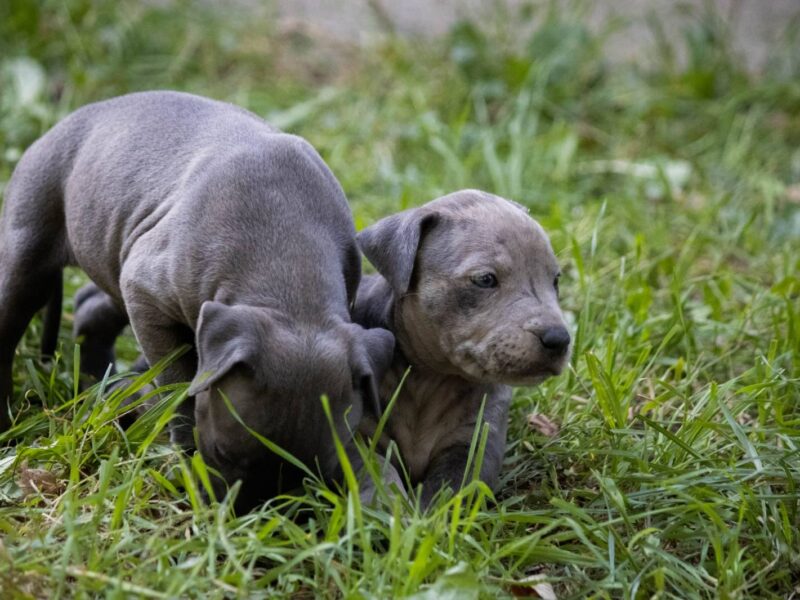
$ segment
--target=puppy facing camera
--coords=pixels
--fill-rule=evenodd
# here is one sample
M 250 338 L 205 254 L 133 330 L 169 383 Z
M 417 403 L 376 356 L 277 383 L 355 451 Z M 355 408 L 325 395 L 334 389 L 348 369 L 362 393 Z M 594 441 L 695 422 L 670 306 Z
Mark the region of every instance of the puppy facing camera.
M 423 506 L 444 486 L 458 487 L 464 479 L 475 427 L 490 427 L 479 478 L 495 487 L 504 454 L 511 386 L 534 385 L 561 372 L 569 360 L 571 341 L 558 301 L 559 268 L 545 231 L 519 204 L 481 191 L 463 190 L 384 219 L 356 234 L 344 192 L 317 152 L 303 139 L 282 133 L 239 107 L 181 93 L 149 91 L 85 106 L 62 121 L 24 153 L 9 183 L 0 224 L 0 405 L 0 430 L 7 428 L 14 349 L 34 313 L 49 302 L 48 323 L 57 323 L 61 308 L 61 271 L 67 264 L 81 267 L 93 282 L 76 296 L 75 334 L 83 339 L 84 371 L 99 380 L 114 361 L 113 342 L 129 322 L 149 365 L 187 344 L 192 347 L 158 373 L 158 385 L 190 382 L 189 395 L 171 424 L 171 439 L 185 449 L 194 449 L 196 427 L 198 448 L 208 465 L 221 475 L 214 482 L 218 497 L 237 481 L 242 481 L 236 507 L 243 511 L 301 481 L 303 475 L 267 449 L 253 432 L 272 441 L 306 465 L 316 465 L 325 481 L 342 478 L 330 425 L 318 398 L 328 396 L 334 429 L 357 463 L 350 434 L 356 430 L 369 439 L 407 369 L 411 368 L 379 444 L 382 453 L 395 443 L 413 486 L 423 484 Z M 379 273 L 362 279 L 360 248 Z M 398 487 L 402 480 L 392 466 L 381 477 Z
M 463 190 L 381 220 L 358 234 L 359 245 L 379 274 L 363 278 L 358 295 L 353 318 L 366 327 L 383 327 L 393 332 L 397 340 L 393 363 L 383 380 L 380 395 L 385 403 L 392 397 L 406 370 L 411 367 L 387 424 L 382 447 L 390 439 L 397 444 L 413 485 L 423 484 L 422 503 L 426 505 L 442 486 L 459 487 L 467 467 L 470 445 L 485 396 L 483 419 L 490 431 L 479 477 L 493 488 L 497 483 L 505 448 L 511 386 L 534 385 L 562 372 L 570 358 L 571 338 L 558 302 L 559 267 L 545 231 L 519 204 L 478 190 Z M 366 416 L 360 431 L 368 436 L 375 432 L 376 422 Z M 386 480 L 397 480 L 394 472 Z
M 490 431 L 479 477 L 491 486 L 496 485 L 505 449 L 511 386 L 534 385 L 563 371 L 570 357 L 571 339 L 558 302 L 559 268 L 546 233 L 520 204 L 483 192 L 465 189 L 416 208 L 385 218 L 358 234 L 358 243 L 380 273 L 362 278 L 353 308 L 353 320 L 368 332 L 392 332 L 398 339 L 393 354 L 375 369 L 385 374 L 370 394 L 370 405 L 358 422 L 351 421 L 368 440 L 375 434 L 378 421 L 409 370 L 380 441 L 380 477 L 386 488 L 406 492 L 399 462 L 383 460 L 390 444 L 396 448 L 413 486 L 423 484 L 422 504 L 426 506 L 442 486 L 457 488 L 463 481 L 475 428 L 486 422 Z M 102 300 L 94 298 L 95 313 L 85 314 L 76 330 L 98 349 L 110 335 L 98 333 L 119 325 Z M 361 456 L 351 445 L 347 455 L 356 468 L 362 468 L 361 496 L 367 503 L 375 497 L 375 484 L 363 469 Z M 234 418 L 217 402 L 218 413 L 212 418 L 203 413 L 203 418 L 220 426 Z M 103 293 L 90 283 L 78 295 L 90 297 Z M 485 397 L 482 424 L 477 420 Z

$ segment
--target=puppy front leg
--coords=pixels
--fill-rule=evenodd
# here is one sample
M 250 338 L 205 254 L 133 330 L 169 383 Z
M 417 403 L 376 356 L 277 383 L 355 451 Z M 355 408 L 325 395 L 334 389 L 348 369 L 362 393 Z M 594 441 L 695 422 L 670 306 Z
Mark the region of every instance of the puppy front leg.
M 163 370 L 157 378 L 159 385 L 167 385 L 190 382 L 196 374 L 198 367 L 198 361 L 192 331 L 184 325 L 171 320 L 156 308 L 150 305 L 129 303 L 127 306 L 133 330 L 148 364 L 152 365 L 186 343 L 191 346 L 190 350 L 177 358 Z M 177 410 L 170 425 L 170 440 L 187 451 L 192 451 L 195 447 L 193 432 L 195 421 L 194 413 L 195 405 L 194 397 L 187 397 Z
M 365 505 L 374 505 L 379 498 L 377 483 L 367 471 L 361 455 L 352 440 L 346 449 L 351 466 L 358 477 L 359 487 L 359 495 L 361 503 Z M 379 453 L 377 457 L 381 468 L 379 475 L 382 485 L 389 498 L 393 499 L 395 492 L 406 498 L 407 496 L 403 480 L 397 469 L 392 463 Z M 341 472 L 338 479 L 343 479 Z
M 429 506 L 433 498 L 445 486 L 457 491 L 461 487 L 462 481 L 469 481 L 474 466 L 469 461 L 471 435 L 462 442 L 457 442 L 436 453 L 429 465 L 422 483 L 421 506 L 424 510 Z M 491 488 L 495 488 L 502 465 L 506 441 L 506 427 L 497 427 L 491 426 L 484 452 L 479 474 L 479 478 Z
M 434 497 L 444 486 L 456 491 L 460 488 L 468 465 L 469 443 L 451 446 L 438 453 L 431 461 L 423 479 L 420 502 L 422 509 L 427 509 Z

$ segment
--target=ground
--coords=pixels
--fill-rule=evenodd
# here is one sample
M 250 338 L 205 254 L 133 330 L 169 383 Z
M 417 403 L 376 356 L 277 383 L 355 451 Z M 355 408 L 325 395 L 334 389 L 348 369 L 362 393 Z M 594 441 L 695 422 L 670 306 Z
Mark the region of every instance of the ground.
M 800 74 L 797 39 L 775 38 L 771 63 L 758 76 L 745 72 L 722 22 L 707 15 L 691 19 L 684 30 L 658 36 L 647 66 L 610 64 L 605 58 L 602 33 L 589 31 L 571 11 L 547 15 L 512 14 L 502 36 L 478 23 L 460 23 L 439 40 L 386 38 L 364 47 L 309 37 L 301 27 L 280 27 L 206 4 L 152 3 L 11 0 L 0 9 L 0 187 L 5 185 L 22 151 L 61 117 L 86 102 L 138 89 L 177 88 L 235 102 L 312 142 L 343 184 L 359 230 L 382 216 L 460 188 L 478 187 L 523 202 L 550 234 L 564 271 L 560 292 L 576 341 L 569 371 L 539 386 L 516 390 L 502 481 L 495 495 L 475 482 L 455 496 L 443 495 L 426 514 L 400 501 L 378 510 L 361 506 L 352 490 L 327 488 L 316 482 L 247 516 L 233 517 L 227 503 L 205 505 L 199 497 L 208 475 L 199 456 L 182 456 L 166 443 L 162 430 L 183 388 L 164 391 L 162 403 L 124 435 L 113 418 L 129 388 L 108 398 L 102 384 L 77 395 L 74 372 L 78 350 L 70 336 L 71 294 L 85 279 L 69 270 L 59 352 L 53 363 L 39 358 L 40 320 L 32 322 L 15 359 L 16 425 L 0 437 L 0 588 L 5 596 L 291 597 L 668 597 L 785 598 L 800 595 Z M 122 367 L 136 356 L 131 336 L 119 342 Z

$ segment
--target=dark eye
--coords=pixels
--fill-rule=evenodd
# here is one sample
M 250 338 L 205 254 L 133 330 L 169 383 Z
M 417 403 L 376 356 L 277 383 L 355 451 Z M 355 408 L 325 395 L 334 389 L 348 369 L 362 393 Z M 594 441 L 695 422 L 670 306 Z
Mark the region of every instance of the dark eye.
M 559 281 L 561 276 L 560 272 L 555 278 L 553 282 L 553 285 L 555 290 L 558 295 L 559 292 Z
M 473 284 L 481 288 L 493 288 L 499 284 L 495 275 L 491 273 L 483 273 L 483 274 L 472 276 L 471 280 Z

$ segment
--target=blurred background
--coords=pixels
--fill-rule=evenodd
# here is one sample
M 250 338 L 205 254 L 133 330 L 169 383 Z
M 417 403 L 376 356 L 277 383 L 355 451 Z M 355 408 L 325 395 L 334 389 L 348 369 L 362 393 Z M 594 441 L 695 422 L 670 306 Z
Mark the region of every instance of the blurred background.
M 767 136 L 798 136 L 796 81 L 800 75 L 800 3 L 796 0 L 731 0 L 675 2 L 626 1 L 410 0 L 244 0 L 220 2 L 179 0 L 4 0 L 0 8 L 0 181 L 5 181 L 23 149 L 67 112 L 85 103 L 132 91 L 165 88 L 187 90 L 244 105 L 282 128 L 305 135 L 322 152 L 356 204 L 366 201 L 366 218 L 463 186 L 482 187 L 545 207 L 556 183 L 568 195 L 597 194 L 598 176 L 622 172 L 643 180 L 656 171 L 668 177 L 673 190 L 700 166 L 669 160 L 694 160 L 726 139 L 707 137 L 724 121 L 749 113 L 745 127 L 766 125 Z M 658 165 L 596 164 L 580 160 L 586 158 L 656 161 Z M 784 157 L 781 176 L 798 180 L 800 158 Z M 751 111 L 754 101 L 772 103 L 757 114 Z M 660 182 L 645 181 L 653 194 Z
M 24 150 L 60 118 L 85 103 L 137 90 L 179 89 L 237 103 L 314 144 L 341 182 L 359 229 L 383 216 L 463 187 L 481 188 L 525 203 L 548 232 L 562 267 L 561 302 L 575 335 L 570 369 L 534 388 L 516 388 L 511 411 L 508 447 L 496 505 L 439 511 L 430 518 L 385 513 L 359 522 L 335 495 L 311 490 L 304 500 L 316 515 L 300 527 L 288 523 L 281 507 L 226 526 L 217 507 L 201 508 L 191 490 L 192 467 L 154 438 L 153 418 L 121 435 L 113 421 L 100 387 L 74 398 L 74 346 L 70 337 L 71 292 L 85 280 L 78 270 L 68 271 L 61 350 L 51 362 L 39 361 L 40 322 L 35 319 L 18 351 L 14 374 L 22 420 L 13 444 L 0 449 L 0 588 L 15 597 L 56 597 L 86 588 L 94 594 L 211 597 L 259 596 L 335 597 L 479 597 L 535 597 L 530 588 L 543 569 L 562 597 L 788 598 L 798 596 L 800 413 L 800 0 L 629 1 L 281 0 L 0 0 L 0 192 Z M 33 471 L 57 481 L 47 499 L 14 483 L 10 467 L 30 458 Z M 123 364 L 137 356 L 133 336 L 124 336 L 118 347 Z
M 790 27 L 797 27 L 798 4 L 797 0 L 671 0 L 656 2 L 645 0 L 596 0 L 583 4 L 580 16 L 591 32 L 603 32 L 613 20 L 615 27 L 604 46 L 605 55 L 615 61 L 647 59 L 653 39 L 649 25 L 655 22 L 669 35 L 676 36 L 702 11 L 718 13 L 729 29 L 735 47 L 748 67 L 754 70 L 761 69 L 769 58 L 771 46 Z M 280 17 L 302 20 L 331 35 L 361 42 L 367 40 L 376 33 L 389 31 L 405 35 L 444 36 L 460 20 L 484 21 L 492 15 L 503 14 L 510 16 L 521 9 L 547 3 L 518 0 L 403 0 L 399 1 L 377 0 L 279 0 L 274 12 Z M 568 3 L 556 3 L 553 7 L 568 8 L 565 12 L 570 13 Z
M 800 235 L 800 8 L 798 0 L 732 0 L 676 2 L 547 1 L 299 0 L 217 2 L 181 0 L 4 0 L 0 5 L 0 188 L 27 146 L 68 112 L 86 103 L 137 90 L 175 88 L 244 105 L 282 129 L 307 137 L 329 164 L 350 199 L 358 229 L 384 215 L 464 187 L 478 187 L 525 203 L 550 232 L 568 270 L 567 301 L 576 314 L 593 285 L 588 259 L 615 264 L 635 251 L 650 256 L 648 276 L 626 280 L 631 287 L 620 301 L 641 318 L 658 298 L 644 284 L 666 288 L 676 260 L 697 224 L 707 220 L 737 235 L 743 226 L 757 221 L 762 234 L 749 244 L 731 236 L 731 252 L 749 255 L 770 252 L 763 243 L 794 243 Z M 682 259 L 733 265 L 716 232 Z M 723 309 L 708 293 L 715 315 Z

